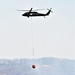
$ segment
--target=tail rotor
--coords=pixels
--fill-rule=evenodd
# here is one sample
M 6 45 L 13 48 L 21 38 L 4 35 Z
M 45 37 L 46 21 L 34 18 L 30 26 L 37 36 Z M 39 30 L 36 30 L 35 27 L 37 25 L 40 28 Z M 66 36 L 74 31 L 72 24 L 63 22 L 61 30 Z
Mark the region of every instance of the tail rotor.
M 50 10 L 50 12 L 52 12 L 53 14 L 52 8 L 46 10 Z

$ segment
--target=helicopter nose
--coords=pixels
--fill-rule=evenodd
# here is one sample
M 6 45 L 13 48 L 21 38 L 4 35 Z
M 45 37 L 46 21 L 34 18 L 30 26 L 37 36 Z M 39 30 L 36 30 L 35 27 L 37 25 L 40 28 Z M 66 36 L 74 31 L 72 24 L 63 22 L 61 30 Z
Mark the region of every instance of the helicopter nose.
M 26 16 L 25 12 L 23 15 L 22 13 L 22 16 Z
M 25 16 L 25 14 L 22 14 L 22 16 Z

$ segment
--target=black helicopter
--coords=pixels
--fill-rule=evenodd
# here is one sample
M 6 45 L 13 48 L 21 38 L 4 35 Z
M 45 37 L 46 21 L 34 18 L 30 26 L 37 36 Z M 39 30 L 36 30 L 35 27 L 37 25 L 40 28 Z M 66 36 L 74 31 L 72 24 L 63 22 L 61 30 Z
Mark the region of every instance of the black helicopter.
M 29 9 L 31 10 L 17 10 L 20 11 L 29 11 L 24 13 L 24 14 L 21 15 L 24 16 L 25 16 L 29 18 L 30 17 L 43 16 L 44 16 L 44 17 L 49 15 L 51 11 L 52 12 L 54 12 L 50 10 L 53 8 L 47 9 L 48 11 L 46 14 L 35 12 L 36 10 L 33 11 L 32 9 L 34 8 Z M 36 9 L 39 10 L 44 10 L 42 9 Z

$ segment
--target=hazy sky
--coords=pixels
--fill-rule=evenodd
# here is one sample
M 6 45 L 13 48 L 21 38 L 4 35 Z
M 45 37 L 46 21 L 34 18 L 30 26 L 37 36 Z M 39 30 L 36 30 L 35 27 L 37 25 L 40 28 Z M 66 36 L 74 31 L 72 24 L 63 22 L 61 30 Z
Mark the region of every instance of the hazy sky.
M 38 17 L 32 18 L 33 32 L 33 39 L 34 51 L 35 57 L 53 57 L 64 58 L 75 59 L 74 54 L 75 45 L 74 42 L 75 42 L 74 37 L 75 36 L 74 33 L 75 33 L 74 28 L 75 23 L 74 21 L 75 17 L 74 12 L 75 14 L 74 4 L 74 0 L 0 0 L 0 59 L 5 58 L 32 58 L 32 41 L 31 24 L 31 18 L 29 18 L 21 16 L 24 12 L 25 11 L 19 12 L 15 10 L 22 9 L 31 9 L 29 8 L 33 7 L 33 9 L 42 9 L 52 8 L 53 13 L 52 13 L 48 16 L 46 18 L 42 17 Z M 37 11 L 40 12 L 46 13 L 49 10 L 44 10 L 46 11 Z

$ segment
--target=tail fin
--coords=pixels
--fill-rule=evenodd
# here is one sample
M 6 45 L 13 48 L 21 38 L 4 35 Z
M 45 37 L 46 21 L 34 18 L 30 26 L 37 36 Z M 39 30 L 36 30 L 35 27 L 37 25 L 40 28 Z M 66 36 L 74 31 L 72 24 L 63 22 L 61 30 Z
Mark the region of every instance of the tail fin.
M 49 10 L 46 14 L 47 15 L 51 14 L 50 13 L 50 12 L 54 12 L 50 10 L 53 8 L 49 8 L 51 9 L 46 9 Z

